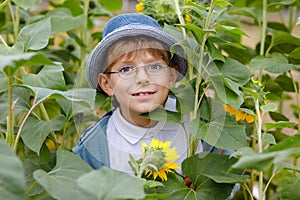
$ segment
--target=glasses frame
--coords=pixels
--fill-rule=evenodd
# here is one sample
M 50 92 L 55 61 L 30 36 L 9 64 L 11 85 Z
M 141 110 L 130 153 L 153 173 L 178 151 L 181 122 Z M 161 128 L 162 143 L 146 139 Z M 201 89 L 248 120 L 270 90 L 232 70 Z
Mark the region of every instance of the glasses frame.
M 128 65 L 122 66 L 120 70 L 118 71 L 113 71 L 103 72 L 103 74 L 118 74 L 120 78 L 125 79 L 131 79 L 135 77 L 139 68 L 143 68 L 148 75 L 153 76 L 158 76 L 162 74 L 163 70 L 163 69 L 167 68 L 171 68 L 170 66 L 159 63 L 151 63 L 144 65 L 140 66 Z M 153 65 L 157 65 L 161 67 L 161 72 L 156 74 L 149 73 L 148 69 L 145 67 L 149 67 Z M 133 74 L 128 77 L 125 77 L 120 74 L 125 73 L 123 72 L 122 72 L 121 70 L 126 67 L 130 67 L 133 71 L 130 73 Z

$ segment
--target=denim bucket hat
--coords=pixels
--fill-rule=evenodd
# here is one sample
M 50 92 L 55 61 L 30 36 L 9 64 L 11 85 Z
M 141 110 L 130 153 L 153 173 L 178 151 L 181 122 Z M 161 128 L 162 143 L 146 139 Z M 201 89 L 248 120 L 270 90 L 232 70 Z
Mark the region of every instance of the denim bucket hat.
M 162 43 L 166 50 L 170 51 L 170 46 L 176 43 L 177 41 L 173 36 L 162 30 L 159 24 L 152 18 L 144 14 L 130 13 L 126 13 L 114 17 L 109 20 L 104 28 L 102 35 L 102 39 L 97 45 L 94 49 L 89 58 L 86 65 L 86 73 L 87 79 L 92 88 L 99 90 L 97 91 L 102 91 L 98 84 L 98 74 L 104 72 L 108 66 L 106 62 L 107 53 L 109 49 L 112 45 L 118 41 L 127 37 L 131 37 L 142 36 L 151 37 L 157 40 Z M 185 75 L 187 71 L 187 65 L 186 55 L 181 47 L 177 45 L 173 56 L 171 60 L 174 64 L 178 66 L 179 76 L 177 81 L 181 80 Z

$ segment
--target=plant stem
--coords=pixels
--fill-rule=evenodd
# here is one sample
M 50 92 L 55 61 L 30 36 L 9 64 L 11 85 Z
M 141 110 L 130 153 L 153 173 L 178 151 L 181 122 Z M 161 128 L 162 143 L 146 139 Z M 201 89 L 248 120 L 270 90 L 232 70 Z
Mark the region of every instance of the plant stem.
M 0 10 L 1 10 L 12 0 L 6 0 L 0 4 Z
M 184 25 L 185 23 L 184 19 L 182 15 L 182 13 L 180 9 L 179 2 L 178 0 L 174 0 L 174 6 L 175 12 L 178 18 L 181 25 Z M 184 28 L 182 26 L 181 28 L 184 38 L 186 38 L 186 32 Z
M 13 149 L 15 153 L 16 152 L 18 144 L 19 138 L 20 140 L 21 133 L 23 129 L 26 122 L 30 115 L 33 111 L 42 101 L 39 102 L 33 105 L 27 113 L 19 127 L 19 129 L 16 136 L 16 140 L 15 138 Z
M 264 194 L 266 194 L 267 190 L 267 189 L 269 186 L 273 178 L 275 177 L 276 173 L 273 173 L 271 177 L 269 179 L 266 185 L 264 190 Z
M 294 90 L 295 90 L 296 106 L 298 108 L 297 113 L 298 111 L 298 128 L 297 126 L 298 130 L 298 134 L 300 134 L 300 104 L 299 93 L 297 85 L 295 80 L 291 71 L 289 71 L 289 73 L 291 77 L 293 84 Z
M 46 121 L 50 121 L 50 119 L 48 115 L 47 110 L 45 108 L 43 103 L 41 103 L 40 102 L 39 107 L 41 110 L 43 116 Z M 52 132 L 50 133 L 54 140 L 54 142 L 56 146 L 57 149 L 58 147 L 58 142 L 55 134 L 54 131 L 50 131 Z
M 257 131 L 258 145 L 258 149 L 259 153 L 262 153 L 263 149 L 262 138 L 262 119 L 263 113 L 261 117 L 259 103 L 259 99 L 255 99 L 255 107 L 257 115 Z M 263 171 L 260 171 L 259 174 L 259 200 L 263 200 L 264 193 L 263 190 Z
M 78 78 L 76 78 L 76 80 L 74 83 L 74 87 L 82 87 L 85 81 L 84 80 L 85 72 L 85 68 L 87 49 L 87 44 L 89 44 L 87 37 L 87 36 L 91 34 L 88 33 L 88 14 L 89 4 L 90 0 L 85 0 L 84 3 L 84 21 L 82 27 L 79 28 L 79 34 L 83 45 L 80 46 L 80 62 L 78 62 L 79 64 L 74 66 L 74 69 L 76 69 Z
M 18 33 L 19 29 L 20 13 L 20 7 L 17 5 L 15 5 L 15 13 L 11 5 L 10 3 L 9 6 L 11 14 L 11 18 L 13 22 L 14 38 L 14 42 L 17 41 Z
M 84 3 L 84 21 L 81 32 L 81 38 L 84 44 L 85 45 L 81 47 L 81 60 L 85 60 L 86 52 L 86 44 L 88 44 L 87 39 L 88 22 L 88 16 L 89 4 L 90 0 L 85 0 Z
M 8 47 L 7 43 L 6 42 L 0 34 L 0 39 L 1 43 L 7 47 Z
M 26 195 L 27 197 L 32 190 L 37 184 L 37 181 L 34 181 L 30 186 L 25 193 L 25 197 Z
M 252 193 L 248 186 L 245 184 L 244 186 L 249 194 L 251 199 L 252 200 L 254 200 L 253 197 Z
M 12 76 L 10 75 L 7 76 L 8 86 L 8 109 L 7 126 L 7 134 L 6 141 L 11 147 L 13 144 L 13 133 L 14 121 L 13 110 L 12 93 Z
M 267 24 L 267 0 L 263 0 L 263 12 L 262 19 L 261 34 L 260 39 L 261 43 L 260 48 L 260 55 L 264 55 L 265 43 L 266 34 Z M 262 79 L 262 69 L 260 69 L 259 77 L 259 81 L 263 80 Z
M 196 76 L 195 91 L 194 108 L 191 120 L 193 120 L 197 118 L 198 111 L 200 104 L 202 98 L 199 98 L 200 94 L 200 89 L 202 77 L 202 66 L 204 57 L 205 45 L 206 41 L 208 37 L 208 33 L 207 33 L 203 35 L 202 42 L 200 45 L 199 59 L 196 72 L 197 73 Z M 209 28 L 211 21 L 211 16 L 213 12 L 214 9 L 213 4 L 213 0 L 210 5 L 205 23 L 204 27 L 202 28 L 205 30 L 209 29 Z M 197 144 L 199 140 L 198 139 L 194 139 L 192 142 L 191 148 L 190 151 L 190 155 L 192 155 L 196 152 Z
M 289 8 L 290 10 L 289 14 L 288 29 L 290 33 L 292 32 L 294 23 L 293 17 L 294 15 L 295 7 L 290 6 Z

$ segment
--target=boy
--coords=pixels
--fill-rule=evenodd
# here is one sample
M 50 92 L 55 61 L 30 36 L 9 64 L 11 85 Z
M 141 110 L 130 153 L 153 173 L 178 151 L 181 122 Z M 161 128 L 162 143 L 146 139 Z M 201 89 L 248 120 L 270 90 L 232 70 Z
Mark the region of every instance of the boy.
M 163 142 L 170 141 L 172 147 L 176 147 L 177 152 L 180 157 L 175 161 L 180 167 L 182 162 L 187 157 L 188 145 L 188 138 L 181 125 L 169 122 L 157 121 L 142 117 L 141 114 L 150 112 L 159 107 L 176 112 L 176 100 L 168 96 L 170 89 L 174 86 L 175 82 L 180 80 L 185 76 L 187 69 L 187 61 L 182 48 L 178 47 L 171 57 L 170 46 L 176 43 L 176 40 L 170 35 L 162 30 L 159 24 L 153 19 L 147 15 L 130 13 L 132 14 L 121 14 L 111 19 L 106 25 L 103 32 L 103 38 L 93 51 L 90 58 L 87 63 L 87 79 L 92 87 L 99 92 L 115 98 L 115 108 L 109 112 L 98 121 L 86 130 L 80 139 L 76 147 L 73 148 L 73 152 L 78 155 L 89 164 L 92 168 L 97 169 L 104 166 L 131 174 L 133 174 L 132 170 L 129 164 L 129 153 L 136 159 L 141 158 L 142 152 L 142 141 L 149 145 L 154 137 Z M 218 152 L 218 149 L 200 141 L 196 152 L 206 151 Z M 237 184 L 229 197 L 232 198 L 239 186 Z M 183 119 L 188 123 L 189 119 Z M 229 153 L 224 151 L 221 153 Z
M 171 57 L 170 46 L 176 43 L 176 40 L 170 35 L 162 30 L 159 24 L 153 19 L 147 15 L 130 13 L 128 14 L 122 14 L 111 19 L 106 25 L 103 32 L 103 38 L 93 51 L 90 58 L 87 63 L 87 79 L 92 87 L 101 93 L 114 97 L 116 105 L 114 109 L 109 112 L 101 119 L 87 129 L 80 139 L 77 146 L 72 150 L 95 169 L 105 166 L 132 174 L 132 169 L 128 163 L 130 154 L 136 159 L 141 158 L 142 152 L 142 141 L 149 145 L 154 137 L 163 142 L 170 141 L 172 147 L 176 147 L 177 152 L 180 158 L 176 161 L 180 167 L 181 163 L 186 157 L 188 149 L 187 143 L 187 137 L 183 129 L 179 124 L 167 122 L 157 121 L 142 117 L 141 114 L 150 112 L 159 107 L 163 107 L 167 110 L 176 111 L 176 100 L 168 96 L 170 88 L 174 86 L 175 82 L 183 78 L 187 70 L 187 63 L 185 55 L 182 48 L 178 47 Z M 197 153 L 206 150 L 213 151 L 213 147 L 206 148 L 203 142 L 199 144 Z

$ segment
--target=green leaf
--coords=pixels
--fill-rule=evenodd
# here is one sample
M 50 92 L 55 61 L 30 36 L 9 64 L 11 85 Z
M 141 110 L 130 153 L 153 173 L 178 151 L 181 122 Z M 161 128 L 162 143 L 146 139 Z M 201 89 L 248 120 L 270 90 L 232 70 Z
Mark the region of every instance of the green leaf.
M 113 0 L 115 1 L 107 0 L 98 0 L 104 8 L 110 11 L 117 11 L 122 9 L 122 2 L 124 1 L 120 0 Z
M 183 114 L 187 114 L 191 111 L 192 111 L 194 107 L 195 91 L 193 87 L 190 83 L 186 83 L 181 85 L 180 85 L 177 87 L 172 88 L 171 91 L 174 95 L 176 98 L 177 104 L 176 102 L 177 110 L 179 111 Z
M 8 81 L 6 76 L 1 72 L 0 73 L 0 91 L 1 93 L 6 91 L 8 88 Z
M 281 75 L 275 78 L 277 79 L 273 80 L 279 85 L 280 85 L 283 90 L 289 92 L 295 92 L 295 89 L 293 84 L 293 80 L 289 77 L 285 75 Z M 298 82 L 295 80 L 294 80 L 298 90 L 299 90 Z
M 248 82 L 250 77 L 252 76 L 252 72 L 243 65 L 237 61 L 226 57 L 225 63 L 218 65 L 217 68 L 213 65 L 209 65 L 206 69 L 208 76 L 212 83 L 218 95 L 222 100 L 224 102 L 236 108 L 238 108 L 242 103 L 242 97 L 239 88 Z M 230 93 L 228 89 L 231 91 Z
M 233 5 L 232 4 L 225 0 L 213 0 L 213 6 L 216 7 L 214 6 L 225 7 Z
M 279 142 L 275 145 L 273 145 L 270 147 L 269 147 L 267 151 L 277 151 L 286 149 L 288 146 L 289 148 L 296 147 L 300 147 L 300 136 L 299 134 L 295 134 L 297 135 L 287 137 Z
M 270 100 L 278 100 L 282 98 L 283 91 L 281 85 L 280 85 L 273 80 L 273 78 L 271 78 L 269 74 L 265 74 L 263 77 L 262 82 L 266 83 L 265 84 L 265 91 L 269 91 L 269 93 L 267 93 L 267 99 Z
M 31 53 L 25 53 L 13 55 L 9 55 L 5 56 L 0 55 L 0 61 L 1 59 L 0 66 L 0 70 L 4 72 L 7 76 L 12 76 L 21 66 L 28 65 L 42 65 L 46 64 L 53 65 L 54 63 L 43 54 L 30 52 Z
M 163 109 L 164 108 L 158 108 L 153 111 L 149 112 L 151 113 L 142 114 L 142 116 L 146 117 L 153 120 L 167 122 L 173 122 L 181 124 L 183 124 L 182 118 L 182 114 L 179 112 L 175 112 Z
M 199 44 L 202 44 L 205 33 L 206 34 L 208 33 L 200 27 L 194 24 L 186 24 L 182 26 L 187 30 L 187 32 L 191 31 L 196 40 Z
M 275 168 L 274 173 L 277 173 L 284 169 L 292 170 L 297 171 L 298 171 L 299 173 L 300 169 L 298 166 L 291 165 L 293 164 L 285 163 L 278 163 Z
M 300 189 L 299 191 L 300 185 L 300 178 L 294 174 L 290 173 L 291 174 L 286 174 L 282 179 L 279 184 L 279 188 L 281 196 L 281 198 L 279 199 L 286 200 L 296 200 L 300 199 Z
M 221 46 L 225 46 L 225 45 L 230 47 L 234 47 L 240 49 L 244 49 L 242 50 L 246 49 L 240 44 L 236 42 L 231 42 L 223 39 L 219 37 L 216 37 L 210 36 L 209 39 L 211 42 L 216 43 Z
M 38 50 L 42 49 L 47 46 L 49 38 L 51 34 L 51 27 L 50 20 L 46 18 L 41 20 L 34 23 L 28 25 L 24 27 L 20 30 L 18 38 L 24 43 L 24 50 L 25 52 L 29 50 Z
M 35 105 L 49 98 L 50 99 L 61 98 L 65 98 L 69 100 L 77 102 L 84 106 L 91 108 L 94 108 L 95 90 L 87 88 L 76 88 L 65 91 L 53 90 L 46 88 L 34 87 L 26 85 L 22 85 L 20 86 L 28 88 L 30 89 L 35 93 L 34 104 Z
M 213 86 L 218 96 L 222 101 L 223 102 L 235 108 L 239 108 L 242 104 L 244 100 L 243 101 L 242 93 L 240 92 L 237 94 L 227 87 L 224 86 L 223 78 L 219 76 L 211 76 L 210 79 Z M 225 83 L 228 84 L 229 86 L 229 83 Z
M 16 116 L 23 111 L 28 111 L 30 108 L 29 102 L 31 93 L 30 91 L 24 88 L 14 87 L 12 91 L 12 100 L 14 103 L 14 115 Z M 8 98 L 7 93 L 4 93 L 0 98 L 0 123 L 5 124 L 6 124 L 6 118 L 8 115 Z
M 83 12 L 84 12 L 82 7 L 81 5 L 81 1 L 79 0 L 65 0 L 63 3 L 63 7 L 67 8 L 71 11 L 73 16 L 77 16 L 81 14 L 83 14 Z
M 279 121 L 275 123 L 270 123 L 268 122 L 264 123 L 264 124 L 266 128 L 266 132 L 271 129 L 274 128 L 281 128 L 279 129 L 283 128 L 294 127 L 296 124 L 294 122 L 284 121 Z
M 77 181 L 78 185 L 85 190 L 94 195 L 100 200 L 101 199 L 111 200 L 116 199 L 141 199 L 145 197 L 144 188 L 143 186 L 146 181 L 135 176 L 131 176 L 123 172 L 117 171 L 103 166 L 100 170 L 96 170 L 81 176 Z
M 235 14 L 244 16 L 249 17 L 253 19 L 255 19 L 253 20 L 257 23 L 261 20 L 259 20 L 262 14 L 262 9 L 258 9 L 257 7 L 253 6 L 252 7 L 248 7 L 236 8 L 229 12 L 229 14 Z
M 245 36 L 249 37 L 243 30 L 237 27 L 233 26 L 224 25 L 220 24 L 218 24 L 217 23 L 216 28 L 222 29 L 220 30 L 231 33 Z
M 217 147 L 230 150 L 234 150 L 247 146 L 245 127 L 241 125 L 234 125 L 226 124 L 225 121 L 219 120 L 212 121 L 210 122 L 206 122 L 197 120 L 193 120 L 191 123 L 191 130 L 190 130 L 198 139 L 202 139 L 209 144 Z
M 285 44 L 291 44 L 295 45 L 300 46 L 300 39 L 291 35 L 290 33 L 281 31 L 274 31 L 272 34 L 272 40 L 270 46 L 270 48 L 276 46 L 276 45 Z
M 61 65 L 55 66 L 48 66 L 48 65 L 43 67 L 41 71 L 37 74 L 26 74 L 23 78 L 23 82 L 24 84 L 32 86 L 37 87 L 47 88 L 55 90 L 63 90 L 63 91 L 67 90 L 65 83 L 64 77 L 62 72 L 64 69 Z
M 146 180 L 145 185 L 144 183 L 145 188 L 149 188 L 162 187 L 164 186 L 163 183 L 162 183 L 158 181 L 150 180 Z
M 296 156 L 294 157 L 300 156 L 300 148 L 292 148 L 286 149 L 285 147 L 285 149 L 281 151 L 277 151 L 269 152 L 253 155 L 249 155 L 243 156 L 232 166 L 233 168 L 242 169 L 251 169 L 262 170 L 262 171 L 266 170 L 273 164 L 277 164 L 284 161 L 285 160 L 291 156 Z
M 74 116 L 77 114 L 86 112 L 91 110 L 91 109 L 86 107 L 86 106 L 81 105 L 80 103 L 76 102 L 66 99 L 61 98 L 57 98 L 56 100 L 58 104 L 59 104 L 61 108 L 64 112 L 66 116 L 67 120 L 69 120 Z
M 203 191 L 199 193 L 198 193 L 195 191 L 188 188 L 183 183 L 183 178 L 180 176 L 174 173 L 170 173 L 169 172 L 167 181 L 163 181 L 164 187 L 161 187 L 157 188 L 157 192 L 161 194 L 169 194 L 171 195 L 167 198 L 163 198 L 166 200 L 180 200 L 184 199 L 189 200 L 208 199 L 213 199 L 212 195 Z
M 276 111 L 277 107 L 278 106 L 274 103 L 268 103 L 266 104 L 262 106 L 261 105 L 261 109 L 264 113 L 268 112 L 271 112 Z
M 258 56 L 253 58 L 249 64 L 249 67 L 254 70 L 257 69 L 263 69 L 269 72 L 279 74 L 286 72 L 292 69 L 293 67 L 293 65 L 292 64 L 288 64 L 288 61 L 286 57 L 279 53 L 274 53 L 271 58 L 266 58 L 262 56 Z
M 270 2 L 268 5 L 268 6 L 272 6 L 285 5 L 289 5 L 293 4 L 296 0 L 281 0 L 279 1 Z
M 0 153 L 1 151 L 0 158 L 1 162 L 0 167 L 0 182 L 1 188 L 0 186 L 1 199 L 10 200 L 25 200 L 25 182 L 24 171 L 22 167 L 22 164 L 18 157 L 17 157 L 9 146 L 1 139 L 0 140 Z
M 263 137 L 263 147 L 265 147 L 267 145 L 272 144 L 276 144 L 276 142 L 275 138 L 272 134 L 268 133 L 266 133 Z
M 14 3 L 19 6 L 25 9 L 26 10 L 41 3 L 43 0 L 29 0 L 31 1 L 25 0 L 13 0 Z
M 221 51 L 209 40 L 211 38 L 208 38 L 207 42 L 206 40 L 206 46 L 208 50 L 210 56 L 212 60 L 218 60 L 224 62 L 225 62 L 224 56 L 223 56 Z
M 235 158 L 230 158 L 226 155 L 219 155 L 211 153 L 206 152 L 202 152 L 188 158 L 183 161 L 182 166 L 183 174 L 184 174 L 191 179 L 197 193 L 209 193 L 213 198 L 209 199 L 226 199 L 231 193 L 234 183 L 244 183 L 248 177 L 241 175 L 243 170 L 231 170 L 231 172 L 228 172 L 233 163 L 234 163 L 238 160 Z
M 20 54 L 24 52 L 24 43 L 20 41 L 17 41 L 14 45 L 10 47 L 10 46 L 1 45 L 0 48 L 0 55 L 11 55 Z
M 25 124 L 23 131 L 21 135 L 23 141 L 24 141 L 25 145 L 38 154 L 39 154 L 41 148 L 43 144 L 43 143 L 49 134 L 51 132 L 60 130 L 63 126 L 65 122 L 65 117 L 62 115 L 55 117 L 54 119 L 49 121 L 45 121 L 29 117 Z
M 249 155 L 256 155 L 255 151 L 250 147 L 245 147 L 241 148 L 235 151 L 231 156 L 234 157 L 239 157 Z
M 75 17 L 73 16 L 72 15 L 71 11 L 67 8 L 58 8 L 49 12 L 46 16 L 49 21 L 51 18 L 51 32 L 62 32 L 71 30 L 84 24 L 84 15 L 79 15 Z
M 56 166 L 48 173 L 42 170 L 36 170 L 33 174 L 34 179 L 47 191 L 49 195 L 56 199 L 87 199 L 96 200 L 96 197 L 83 191 L 77 184 L 76 180 L 82 175 L 87 173 L 91 171 L 91 167 L 87 164 L 79 157 L 72 153 L 68 151 L 63 150 L 59 150 L 57 153 L 57 157 Z

